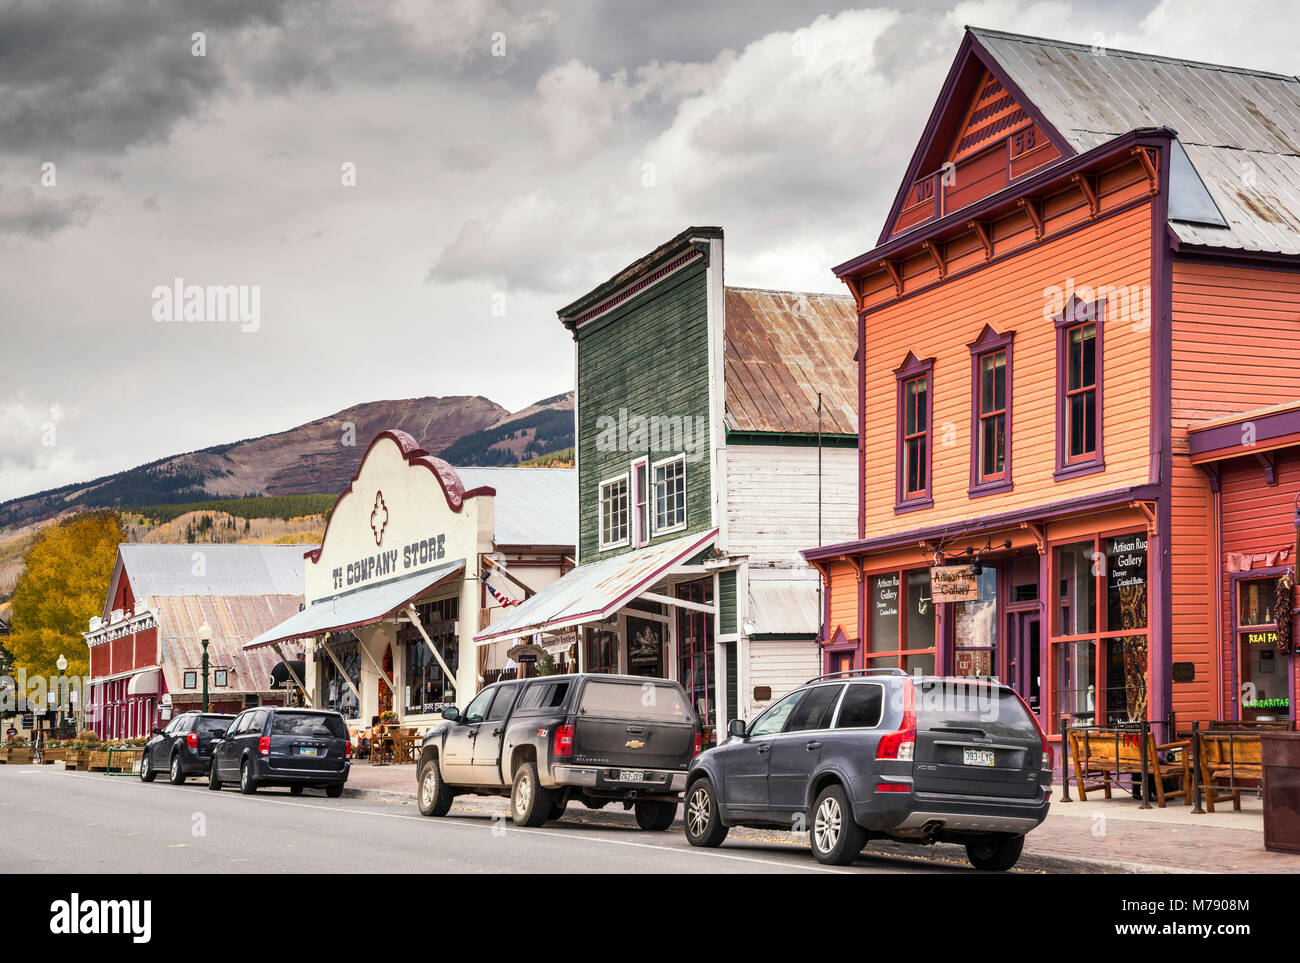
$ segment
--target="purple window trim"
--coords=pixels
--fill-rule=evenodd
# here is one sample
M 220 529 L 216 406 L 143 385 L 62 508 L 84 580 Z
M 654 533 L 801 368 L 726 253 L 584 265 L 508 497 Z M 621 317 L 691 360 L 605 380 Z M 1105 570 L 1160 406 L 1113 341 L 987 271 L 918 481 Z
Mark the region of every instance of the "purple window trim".
M 1105 470 L 1103 435 L 1104 417 L 1103 392 L 1105 368 L 1103 331 L 1106 301 L 1102 300 L 1089 305 L 1074 296 L 1054 321 L 1057 333 L 1056 436 L 1056 470 L 1053 476 L 1054 481 L 1061 481 Z M 1095 323 L 1095 450 L 1092 457 L 1074 461 L 1068 461 L 1067 412 L 1066 396 L 1068 353 L 1068 331 L 1074 325 L 1089 322 Z
M 933 421 L 933 380 L 934 358 L 920 360 L 909 350 L 900 366 L 894 370 L 897 388 L 896 431 L 896 503 L 894 507 L 895 515 L 932 507 Z M 904 483 L 905 387 L 908 382 L 923 377 L 926 383 L 926 429 L 925 486 L 922 492 L 904 497 Z
M 971 399 L 972 423 L 968 497 L 973 498 L 1013 490 L 1012 465 L 1013 346 L 1015 330 L 1000 335 L 989 325 L 985 325 L 979 337 L 968 345 L 972 360 Z M 981 363 L 984 357 L 1000 351 L 1006 351 L 1005 388 L 1004 465 L 1003 477 L 984 481 L 980 478 L 980 407 Z

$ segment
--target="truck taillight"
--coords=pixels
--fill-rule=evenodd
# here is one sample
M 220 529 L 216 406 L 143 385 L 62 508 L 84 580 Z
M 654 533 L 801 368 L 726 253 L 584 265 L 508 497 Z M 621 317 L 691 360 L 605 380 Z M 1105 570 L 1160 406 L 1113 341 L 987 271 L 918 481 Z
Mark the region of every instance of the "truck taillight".
M 265 756 L 269 756 L 270 748 L 270 741 L 269 736 L 263 736 L 259 738 L 258 749 L 259 754 Z
M 553 735 L 552 755 L 557 758 L 564 757 L 572 757 L 573 751 L 574 725 L 563 725 L 556 728 Z
M 693 740 L 693 748 L 692 757 L 700 754 L 702 750 L 702 733 L 696 730 Z
M 186 741 L 189 748 L 194 749 L 198 748 L 198 738 L 197 733 L 192 732 L 186 735 Z
M 346 759 L 351 759 L 353 750 L 350 738 L 345 740 L 344 753 Z
M 904 705 L 903 716 L 900 728 L 881 737 L 876 754 L 876 759 L 895 759 L 901 761 L 912 761 L 914 753 L 916 733 L 916 716 L 914 706 L 913 687 L 910 680 L 904 683 Z

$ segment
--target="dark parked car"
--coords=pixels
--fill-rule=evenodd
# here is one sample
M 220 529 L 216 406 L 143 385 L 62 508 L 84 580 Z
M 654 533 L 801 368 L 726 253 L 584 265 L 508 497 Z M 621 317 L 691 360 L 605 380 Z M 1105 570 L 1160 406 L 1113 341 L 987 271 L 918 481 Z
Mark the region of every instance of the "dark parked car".
M 419 808 L 425 816 L 445 816 L 457 794 L 510 795 L 513 820 L 521 826 L 535 826 L 561 817 L 569 800 L 577 800 L 596 810 L 614 801 L 633 809 L 642 829 L 661 831 L 671 826 L 686 780 L 687 766 L 700 747 L 700 727 L 683 689 L 667 679 L 597 674 L 576 674 L 503 682 L 486 687 L 461 711 L 451 707 L 442 713 L 447 720 L 423 738 L 417 771 Z
M 224 732 L 233 716 L 192 711 L 177 716 L 164 728 L 154 728 L 152 736 L 144 747 L 140 763 L 139 774 L 142 781 L 151 783 L 159 770 L 168 771 L 170 784 L 181 785 L 190 775 L 208 775 L 211 758 L 211 746 L 217 733 Z
M 349 773 L 351 761 L 351 743 L 343 716 L 333 711 L 268 706 L 246 709 L 238 715 L 214 747 L 209 777 L 209 789 L 219 790 L 225 782 L 237 782 L 242 793 L 250 794 L 265 786 L 287 786 L 295 796 L 308 787 L 324 789 L 329 798 L 337 798 L 341 795 Z
M 734 719 L 727 742 L 695 758 L 689 772 L 684 817 L 688 841 L 697 846 L 720 846 L 731 826 L 807 826 L 813 855 L 823 863 L 846 864 L 855 860 L 869 838 L 885 838 L 926 844 L 940 841 L 964 844 L 971 864 L 982 870 L 1007 870 L 1019 859 L 1025 835 L 1046 819 L 1051 789 L 1053 749 L 1036 719 L 1016 692 L 992 679 L 913 677 L 895 669 L 859 671 L 814 679 L 773 704 L 750 725 Z

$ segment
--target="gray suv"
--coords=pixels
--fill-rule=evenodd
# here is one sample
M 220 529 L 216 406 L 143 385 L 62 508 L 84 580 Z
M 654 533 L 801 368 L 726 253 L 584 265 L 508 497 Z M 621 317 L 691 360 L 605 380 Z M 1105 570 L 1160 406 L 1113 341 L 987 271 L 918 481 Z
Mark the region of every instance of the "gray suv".
M 727 742 L 696 757 L 688 770 L 684 822 L 689 843 L 710 848 L 722 844 L 731 826 L 807 828 L 813 855 L 823 863 L 842 865 L 853 862 L 871 837 L 920 843 L 947 842 L 964 844 L 971 864 L 982 870 L 1008 870 L 1020 857 L 1024 835 L 1044 821 L 1049 805 L 1054 754 L 1046 735 L 1019 695 L 994 679 L 909 676 L 899 668 L 834 674 L 813 680 L 773 704 L 751 724 L 732 720 Z

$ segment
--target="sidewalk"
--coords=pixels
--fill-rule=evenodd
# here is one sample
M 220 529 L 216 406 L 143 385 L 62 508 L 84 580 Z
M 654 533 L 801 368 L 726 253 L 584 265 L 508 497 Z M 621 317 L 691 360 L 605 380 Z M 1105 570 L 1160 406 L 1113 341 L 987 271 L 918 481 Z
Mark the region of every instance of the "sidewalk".
M 1172 803 L 1165 809 L 1140 810 L 1140 803 L 1124 791 L 1116 791 L 1111 801 L 1094 792 L 1087 801 L 1079 801 L 1077 788 L 1071 787 L 1072 803 L 1061 803 L 1062 787 L 1057 785 L 1047 820 L 1027 837 L 1025 851 L 1017 870 L 1062 873 L 1300 873 L 1300 857 L 1264 850 L 1261 802 L 1251 790 L 1243 793 L 1241 812 L 1233 812 L 1230 801 L 1219 804 L 1216 813 L 1192 814 L 1191 807 Z M 345 795 L 408 804 L 415 803 L 415 766 L 410 764 L 372 767 L 362 760 L 352 767 Z M 865 851 L 868 855 L 966 864 L 963 848 L 944 844 L 925 847 L 873 840 Z M 602 810 L 587 810 L 576 802 L 568 808 L 564 823 L 612 826 L 634 825 L 633 816 L 614 804 Z M 509 814 L 508 801 L 502 797 L 458 797 L 453 812 L 490 818 Z M 807 846 L 807 835 L 769 830 L 735 830 L 736 835 L 781 844 Z

